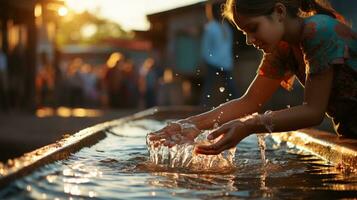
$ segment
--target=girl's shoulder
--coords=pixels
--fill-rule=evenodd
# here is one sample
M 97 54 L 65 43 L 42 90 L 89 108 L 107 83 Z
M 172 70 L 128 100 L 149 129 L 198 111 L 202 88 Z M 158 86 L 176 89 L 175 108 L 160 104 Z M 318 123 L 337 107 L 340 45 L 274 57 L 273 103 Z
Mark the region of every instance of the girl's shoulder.
M 357 50 L 357 34 L 348 26 L 334 18 L 327 15 L 322 15 L 318 14 L 308 18 L 304 19 L 304 24 L 302 33 L 301 46 L 302 52 L 304 55 L 305 63 L 307 62 L 310 68 L 308 70 L 309 73 L 316 73 L 321 71 L 327 67 L 331 64 L 336 63 L 347 62 L 351 62 L 355 63 L 357 60 L 356 56 L 353 56 Z
M 321 39 L 325 37 L 330 37 L 336 34 L 336 28 L 335 30 L 336 25 L 342 24 L 339 21 L 334 18 L 327 15 L 319 14 L 316 15 L 312 16 L 304 19 L 303 34 L 302 33 L 303 40 L 308 40 L 317 37 Z
M 338 20 L 328 15 L 322 14 L 315 14 L 315 15 L 308 17 L 304 18 L 305 25 L 307 23 L 315 23 L 321 25 L 329 25 L 333 24 L 338 23 Z

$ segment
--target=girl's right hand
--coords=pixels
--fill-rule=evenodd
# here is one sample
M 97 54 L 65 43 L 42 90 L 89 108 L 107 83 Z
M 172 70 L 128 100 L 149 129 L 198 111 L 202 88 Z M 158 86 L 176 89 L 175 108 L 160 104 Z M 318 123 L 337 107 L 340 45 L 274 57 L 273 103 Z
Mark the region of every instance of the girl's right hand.
M 189 143 L 193 143 L 195 138 L 202 132 L 194 125 L 187 122 L 181 121 L 177 121 L 179 122 L 174 122 L 169 124 L 165 127 L 155 132 L 149 134 L 149 141 L 154 142 L 155 146 L 160 146 L 158 145 L 162 144 L 165 146 L 171 147 L 177 144 Z

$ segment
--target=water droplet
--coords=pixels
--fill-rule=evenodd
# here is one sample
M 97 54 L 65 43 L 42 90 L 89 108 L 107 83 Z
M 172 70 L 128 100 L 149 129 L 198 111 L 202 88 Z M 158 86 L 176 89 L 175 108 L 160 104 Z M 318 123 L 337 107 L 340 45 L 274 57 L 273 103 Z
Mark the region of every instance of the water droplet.
M 285 107 L 289 108 L 292 106 L 288 105 Z
M 230 100 L 227 98 L 226 101 L 227 102 Z
M 230 80 L 234 79 L 232 78 L 234 77 L 230 77 Z
M 202 84 L 199 84 L 201 83 L 197 84 L 199 86 Z
M 175 75 L 178 76 L 177 72 Z
M 210 52 L 209 56 L 212 57 L 212 54 Z
M 220 87 L 219 90 L 220 92 L 224 92 L 225 90 L 225 88 L 224 87 Z
M 229 95 L 230 96 L 232 96 L 231 92 Z
M 207 98 L 210 98 L 210 95 L 208 93 Z
M 94 191 L 89 191 L 88 196 L 89 194 L 89 197 L 93 198 L 94 196 L 95 198 L 96 194 Z
M 219 72 L 216 72 L 216 75 L 219 75 Z
M 220 71 L 223 71 L 223 67 L 219 68 L 222 70 Z
M 236 54 L 235 58 L 239 58 L 238 54 L 237 56 Z

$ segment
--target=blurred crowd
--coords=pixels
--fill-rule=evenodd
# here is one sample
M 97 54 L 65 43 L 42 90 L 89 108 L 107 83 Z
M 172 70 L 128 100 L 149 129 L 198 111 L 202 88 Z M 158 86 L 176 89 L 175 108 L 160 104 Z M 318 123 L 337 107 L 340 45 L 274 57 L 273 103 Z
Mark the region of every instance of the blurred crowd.
M 36 81 L 36 101 L 37 107 L 47 106 L 51 107 L 59 105 L 63 106 L 72 107 L 107 108 L 148 108 L 156 105 L 156 89 L 158 86 L 158 80 L 161 75 L 160 70 L 156 67 L 154 59 L 149 57 L 142 63 L 138 66 L 135 66 L 133 60 L 118 52 L 111 54 L 106 63 L 96 66 L 90 64 L 85 62 L 80 58 L 75 58 L 68 63 L 60 66 L 57 76 L 54 69 L 55 68 L 47 64 L 46 58 L 42 59 L 43 67 L 37 72 Z

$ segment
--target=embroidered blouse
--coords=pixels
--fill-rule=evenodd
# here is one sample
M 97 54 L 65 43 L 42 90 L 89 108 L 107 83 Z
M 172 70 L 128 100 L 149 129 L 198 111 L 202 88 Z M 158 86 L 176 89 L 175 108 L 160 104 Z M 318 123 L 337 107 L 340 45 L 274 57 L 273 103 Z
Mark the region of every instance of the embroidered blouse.
M 321 73 L 330 67 L 334 67 L 334 79 L 328 105 L 327 112 L 328 116 L 332 117 L 336 125 L 341 125 L 340 130 L 340 134 L 357 136 L 357 33 L 352 31 L 352 29 L 332 17 L 325 15 L 318 14 L 304 19 L 301 39 L 299 47 L 292 46 L 285 42 L 280 42 L 276 49 L 271 54 L 265 54 L 257 72 L 260 75 L 281 80 L 281 86 L 290 91 L 295 78 L 296 76 L 302 85 L 305 85 L 306 74 L 312 75 Z

